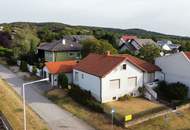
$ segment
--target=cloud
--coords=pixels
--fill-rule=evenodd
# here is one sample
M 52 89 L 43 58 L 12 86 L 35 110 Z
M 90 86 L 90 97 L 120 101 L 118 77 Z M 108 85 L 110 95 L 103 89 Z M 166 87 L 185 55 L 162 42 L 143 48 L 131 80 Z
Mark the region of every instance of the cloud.
M 1 4 L 0 18 L 0 22 L 26 21 L 43 22 L 47 21 L 52 22 L 63 22 L 68 24 L 79 25 L 83 25 L 102 26 L 106 27 L 129 28 L 142 28 L 150 30 L 155 31 L 172 34 L 186 35 L 190 36 L 190 29 L 189 25 L 190 21 L 190 15 L 189 10 L 190 0 L 5 0 L 0 0 Z

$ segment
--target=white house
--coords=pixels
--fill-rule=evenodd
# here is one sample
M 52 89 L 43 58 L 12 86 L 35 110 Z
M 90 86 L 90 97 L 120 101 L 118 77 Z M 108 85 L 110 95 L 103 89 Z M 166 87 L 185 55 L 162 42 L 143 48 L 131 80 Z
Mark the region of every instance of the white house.
M 99 101 L 103 103 L 109 101 L 116 100 L 120 97 L 126 95 L 124 94 L 128 94 L 132 96 L 137 96 L 139 95 L 138 88 L 143 86 L 146 83 L 151 82 L 155 80 L 155 73 L 156 71 L 160 71 L 160 68 L 154 65 L 142 60 L 132 56 L 128 55 L 118 55 L 114 56 L 109 54 L 104 55 L 92 54 L 89 55 L 78 63 L 74 68 L 73 71 L 73 83 L 79 86 L 83 89 L 90 91 L 93 96 Z
M 190 96 L 190 52 L 181 52 L 177 53 L 161 57 L 160 57 L 155 60 L 155 64 L 160 67 L 162 71 L 160 75 L 158 72 L 158 76 L 156 73 L 156 77 L 159 79 L 164 80 L 169 83 L 180 82 L 186 84 L 189 88 L 189 98 Z
M 4 27 L 2 26 L 0 26 L 0 31 L 3 31 Z
M 73 82 L 72 74 L 73 68 L 77 63 L 77 61 L 73 60 L 71 61 L 55 62 L 47 62 L 44 68 L 43 69 L 44 77 L 49 77 L 49 80 L 52 86 L 57 86 L 58 84 L 58 75 L 63 72 L 65 73 L 68 79 L 68 82 L 71 83 Z
M 160 41 L 157 41 L 157 43 L 161 48 L 162 49 L 165 51 L 169 52 L 173 52 L 174 53 L 179 52 L 180 45 L 174 44 L 170 41 L 168 40 L 164 40 Z

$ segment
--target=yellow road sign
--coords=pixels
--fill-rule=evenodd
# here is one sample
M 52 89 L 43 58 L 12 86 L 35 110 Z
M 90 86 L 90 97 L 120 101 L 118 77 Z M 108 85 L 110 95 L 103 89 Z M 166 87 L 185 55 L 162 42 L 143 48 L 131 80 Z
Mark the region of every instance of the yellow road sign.
M 126 122 L 132 120 L 132 115 L 127 115 L 126 114 L 125 119 Z

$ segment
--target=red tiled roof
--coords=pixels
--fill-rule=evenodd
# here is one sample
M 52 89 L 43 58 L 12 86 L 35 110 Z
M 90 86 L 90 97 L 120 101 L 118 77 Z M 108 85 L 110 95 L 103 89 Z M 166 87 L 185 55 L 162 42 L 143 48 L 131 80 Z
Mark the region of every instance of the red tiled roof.
M 189 60 L 190 58 L 190 52 L 184 52 L 184 53 L 188 58 Z
M 157 71 L 158 71 L 162 70 L 157 66 L 153 64 L 138 58 L 127 54 L 124 54 L 119 56 L 123 56 L 126 57 L 127 60 L 141 70 L 149 73 Z
M 124 41 L 133 40 L 137 38 L 136 36 L 125 35 L 121 37 Z
M 51 74 L 58 74 L 62 72 L 67 73 L 68 73 L 72 72 L 73 68 L 77 63 L 77 61 L 71 60 L 73 61 L 69 61 L 57 62 L 48 62 L 47 61 L 46 66 L 48 70 Z
M 121 63 L 125 60 L 127 60 L 134 65 L 140 69 L 140 70 L 148 72 L 154 72 L 160 70 L 160 68 L 155 65 L 152 64 L 137 58 L 129 55 L 119 55 L 115 56 L 111 55 L 105 55 L 93 54 L 89 54 L 89 55 L 78 63 L 74 68 L 74 69 L 82 71 L 99 77 L 103 77 L 110 72 Z

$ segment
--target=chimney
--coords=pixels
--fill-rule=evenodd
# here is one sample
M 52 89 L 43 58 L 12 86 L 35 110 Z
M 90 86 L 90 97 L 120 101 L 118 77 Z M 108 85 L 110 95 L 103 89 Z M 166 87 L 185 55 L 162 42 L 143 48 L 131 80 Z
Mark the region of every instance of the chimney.
M 106 51 L 106 56 L 110 56 L 111 54 L 111 52 L 110 51 Z
M 62 41 L 63 46 L 64 45 L 66 44 L 66 40 L 64 38 Z

